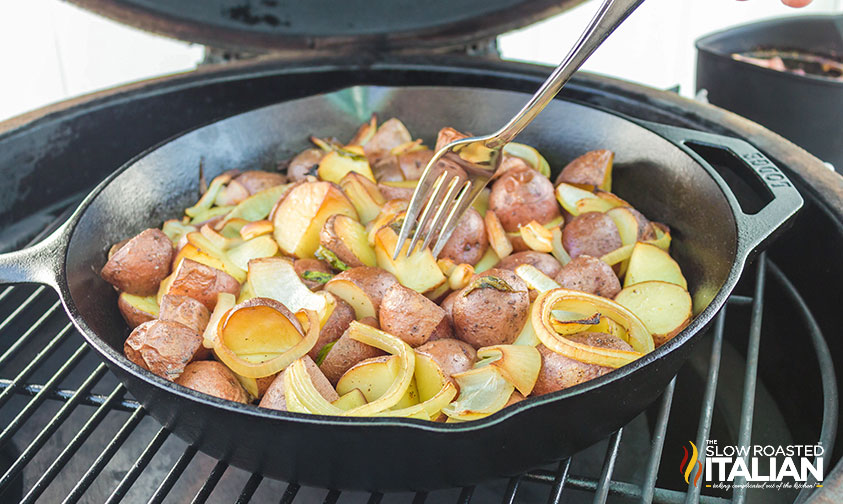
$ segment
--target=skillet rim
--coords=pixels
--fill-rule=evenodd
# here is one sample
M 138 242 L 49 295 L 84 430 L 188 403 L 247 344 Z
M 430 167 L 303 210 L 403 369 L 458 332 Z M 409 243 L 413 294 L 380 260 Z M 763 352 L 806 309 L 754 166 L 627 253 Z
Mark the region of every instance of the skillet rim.
M 364 87 L 384 89 L 453 89 L 528 95 L 521 91 L 472 86 L 387 86 L 360 84 L 274 103 L 210 121 L 178 133 L 140 152 L 111 173 L 89 192 L 73 213 L 56 233 L 63 249 L 56 286 L 63 304 L 74 325 L 89 345 L 105 358 L 108 364 L 117 366 L 126 373 L 168 393 L 173 393 L 188 401 L 197 401 L 206 405 L 271 421 L 279 420 L 318 425 L 355 426 L 365 427 L 384 426 L 416 429 L 439 434 L 468 432 L 493 427 L 520 413 L 554 402 L 587 393 L 613 381 L 620 380 L 649 366 L 700 336 L 721 309 L 732 292 L 745 267 L 747 257 L 740 255 L 738 221 L 739 204 L 726 183 L 713 169 L 706 168 L 697 158 L 666 136 L 646 126 L 646 121 L 640 121 L 619 112 L 603 107 L 560 96 L 555 99 L 591 109 L 614 116 L 664 141 L 695 164 L 711 178 L 730 207 L 736 241 L 730 269 L 723 283 L 709 304 L 695 316 L 683 330 L 665 344 L 639 359 L 599 377 L 569 388 L 541 396 L 530 397 L 484 418 L 467 422 L 451 423 L 433 422 L 416 419 L 389 417 L 346 417 L 297 413 L 264 408 L 251 404 L 237 403 L 199 392 L 166 380 L 135 364 L 103 340 L 88 326 L 73 300 L 67 276 L 67 258 L 76 228 L 90 206 L 109 184 L 137 163 L 158 149 L 196 131 L 230 119 L 281 105 L 330 94 L 356 87 Z

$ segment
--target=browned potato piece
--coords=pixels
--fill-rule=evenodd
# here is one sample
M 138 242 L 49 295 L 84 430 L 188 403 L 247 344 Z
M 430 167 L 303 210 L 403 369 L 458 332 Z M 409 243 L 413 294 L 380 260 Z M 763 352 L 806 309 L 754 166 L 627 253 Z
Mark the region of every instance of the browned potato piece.
M 203 339 L 201 334 L 190 328 L 176 322 L 153 320 L 140 325 L 134 329 L 124 343 L 124 353 L 128 359 L 142 367 L 168 380 L 172 381 L 178 378 L 184 370 L 186 365 L 206 351 L 202 344 Z
M 118 298 L 118 308 L 121 314 L 131 329 L 133 329 L 143 323 L 157 318 L 156 308 L 157 304 L 154 297 L 141 297 L 122 292 Z
M 620 281 L 610 266 L 601 260 L 587 255 L 582 255 L 573 259 L 561 269 L 555 277 L 556 282 L 563 288 L 581 291 L 605 297 L 612 299 L 621 289 Z
M 431 341 L 415 349 L 417 352 L 428 356 L 438 364 L 445 374 L 449 378 L 454 374 L 466 371 L 472 368 L 476 360 L 476 350 L 466 342 L 455 339 L 449 338 Z
M 446 315 L 453 326 L 453 306 L 455 301 L 460 293 L 460 291 L 454 291 L 447 295 L 444 300 L 440 303 L 440 307 L 445 311 Z
M 345 372 L 356 364 L 366 359 L 383 355 L 386 353 L 379 349 L 357 341 L 349 337 L 347 333 L 343 333 L 330 350 L 320 366 L 320 369 L 331 383 L 335 385 Z
M 400 154 L 401 155 L 397 156 L 400 169 L 403 174 L 405 180 L 420 180 L 423 172 L 428 163 L 436 152 L 430 149 L 424 149 Z
M 489 208 L 495 212 L 507 232 L 517 232 L 520 226 L 534 220 L 543 225 L 561 216 L 553 186 L 547 178 L 531 168 L 525 169 L 512 169 L 506 172 L 493 184 L 489 200 Z
M 176 270 L 171 284 L 166 294 L 186 296 L 197 300 L 203 304 L 211 311 L 215 307 L 218 293 L 225 292 L 237 295 L 240 290 L 240 283 L 232 276 L 224 272 L 189 259 L 183 259 Z
M 232 372 L 224 365 L 216 361 L 198 361 L 190 363 L 186 366 L 183 373 L 174 381 L 178 384 L 196 391 L 224 399 L 245 404 L 249 402 L 249 396 Z
M 375 159 L 371 166 L 374 175 L 377 182 L 396 182 L 405 180 L 403 173 L 401 170 L 397 156 L 391 155 L 385 155 L 385 156 Z
M 516 390 L 514 390 L 510 396 L 509 400 L 507 402 L 504 406 L 504 408 L 525 400 L 526 398 Z
M 102 278 L 116 287 L 120 291 L 141 296 L 148 296 L 157 292 L 160 283 L 170 272 L 172 258 L 174 253 L 172 243 L 167 236 L 159 229 L 150 228 L 145 230 L 131 239 L 116 251 L 103 267 L 101 271 Z
M 437 140 L 435 146 L 434 151 L 437 151 L 442 148 L 446 145 L 457 140 L 463 139 L 468 137 L 469 135 L 461 132 L 453 128 L 449 127 L 444 127 L 438 132 L 437 136 Z
M 410 201 L 415 189 L 410 187 L 398 187 L 382 183 L 378 183 L 378 188 L 383 196 L 388 200 L 403 200 Z
M 310 148 L 301 152 L 294 157 L 290 161 L 287 167 L 287 175 L 291 181 L 297 181 L 304 180 L 307 175 L 315 175 L 318 164 L 326 152 L 317 148 Z
M 611 178 L 614 155 L 612 151 L 603 149 L 588 152 L 571 161 L 560 173 L 553 185 L 557 185 L 562 182 L 574 185 L 587 190 L 593 190 L 597 188 L 607 191 L 611 191 Z
M 449 258 L 457 264 L 469 264 L 473 266 L 482 258 L 489 246 L 489 242 L 483 217 L 473 208 L 469 208 L 460 219 L 453 233 L 440 253 L 438 258 Z
M 108 253 L 107 256 L 108 259 L 111 259 L 116 252 L 125 245 L 132 239 L 128 238 L 116 243 L 110 248 Z
M 638 232 L 637 241 L 645 241 L 655 239 L 656 235 L 651 222 L 639 211 L 631 207 L 626 207 L 635 217 L 638 223 Z
M 496 267 L 502 269 L 514 271 L 520 264 L 529 264 L 533 266 L 549 277 L 554 278 L 562 268 L 561 263 L 550 254 L 533 251 L 523 251 L 511 255 L 501 260 Z
M 381 302 L 387 289 L 398 282 L 394 275 L 380 268 L 374 267 L 362 266 L 347 270 L 339 274 L 326 284 L 325 289 L 339 298 L 344 300 L 354 308 L 357 320 L 367 317 L 377 317 Z
M 266 390 L 259 404 L 260 407 L 285 411 L 287 410 L 284 389 L 285 371 L 278 375 Z M 316 389 L 327 401 L 332 402 L 340 398 L 333 386 L 327 379 L 320 369 L 309 356 L 303 357 L 306 369 Z
M 457 337 L 477 348 L 501 344 L 511 344 L 517 337 L 523 328 L 528 316 L 530 303 L 527 285 L 514 273 L 508 270 L 493 268 L 475 276 L 469 285 L 456 297 L 453 307 L 453 318 Z
M 373 266 L 377 265 L 374 251 L 368 243 L 368 237 L 365 229 L 360 223 L 348 216 L 337 214 L 328 218 L 320 232 L 320 245 L 331 252 L 342 262 L 350 268 L 361 266 Z
M 279 173 L 256 170 L 252 170 L 244 172 L 236 177 L 233 182 L 237 182 L 241 185 L 252 195 L 256 193 L 275 186 L 281 185 L 287 182 L 287 178 L 283 174 Z
M 542 358 L 542 366 L 531 395 L 538 396 L 568 388 L 603 375 L 613 370 L 615 368 L 584 363 L 556 353 L 541 344 L 537 346 Z M 622 350 L 632 350 L 631 346 L 621 339 L 607 333 L 587 332 L 574 335 L 568 339 L 576 342 L 602 348 L 606 348 Z
M 399 284 L 394 284 L 386 292 L 380 305 L 379 312 L 379 321 L 381 330 L 398 337 L 413 347 L 422 345 L 435 335 L 435 339 L 451 336 L 452 330 L 451 325 L 443 309 L 420 293 Z
M 402 122 L 396 118 L 390 118 L 379 126 L 376 132 L 364 146 L 365 155 L 371 159 L 377 159 L 389 153 L 392 149 L 408 142 L 412 141 L 412 136 Z
M 564 247 L 571 257 L 575 258 L 581 255 L 589 255 L 595 257 L 600 257 L 622 246 L 622 241 L 617 227 L 612 218 L 602 212 L 587 212 L 579 215 L 564 226 L 562 239 Z
M 325 324 L 321 329 L 317 341 L 314 346 L 308 353 L 311 358 L 315 360 L 323 346 L 338 340 L 355 318 L 355 313 L 353 308 L 347 303 L 341 299 L 335 297 L 336 301 L 336 305 Z
M 310 290 L 315 292 L 323 289 L 325 285 L 333 276 L 333 270 L 326 262 L 315 259 L 298 259 L 294 261 L 294 269 L 301 280 Z
M 200 333 L 203 333 L 210 319 L 210 313 L 207 307 L 200 302 L 192 298 L 180 295 L 166 294 L 162 298 L 159 316 L 159 320 L 165 320 L 180 323 L 195 330 Z

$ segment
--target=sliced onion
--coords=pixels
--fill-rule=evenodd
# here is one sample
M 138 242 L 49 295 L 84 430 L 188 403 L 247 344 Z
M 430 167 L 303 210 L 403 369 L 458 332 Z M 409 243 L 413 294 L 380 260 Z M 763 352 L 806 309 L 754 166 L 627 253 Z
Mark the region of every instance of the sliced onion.
M 542 363 L 541 355 L 535 347 L 519 345 L 495 345 L 477 350 L 477 357 L 482 359 L 491 358 L 490 365 L 496 367 L 504 378 L 516 388 L 524 397 L 531 393 L 539 374 Z
M 311 310 L 316 311 L 321 317 L 327 307 L 326 297 L 320 295 L 309 290 L 302 282 L 295 271 L 292 262 L 284 258 L 278 257 L 268 257 L 250 260 L 248 266 L 248 281 L 252 293 L 258 297 L 267 297 L 275 300 L 286 306 L 290 311 Z
M 497 367 L 488 365 L 452 375 L 459 385 L 460 393 L 458 399 L 441 410 L 449 417 L 456 420 L 464 421 L 480 419 L 497 412 L 505 406 L 514 390 L 514 386 L 505 379 Z
M 413 379 L 415 364 L 415 353 L 409 345 L 400 339 L 392 335 L 356 321 L 352 321 L 347 331 L 348 336 L 352 339 L 380 349 L 384 351 L 399 357 L 399 370 L 395 380 L 382 396 L 367 404 L 350 410 L 344 413 L 350 416 L 371 416 L 384 411 L 396 405 L 404 396 Z
M 278 251 L 278 246 L 274 239 L 268 235 L 262 235 L 255 238 L 250 239 L 231 248 L 227 252 L 229 259 L 237 266 L 244 270 L 248 270 L 249 262 L 254 259 L 274 256 Z
M 321 395 L 312 382 L 303 359 L 299 358 L 290 365 L 285 372 L 284 380 L 285 396 L 288 411 L 316 414 L 339 416 L 345 414 L 345 411 L 329 402 Z
M 572 259 L 565 249 L 562 243 L 562 231 L 561 227 L 556 227 L 551 230 L 551 234 L 552 254 L 563 266 L 569 263 Z
M 306 333 L 300 341 L 286 351 L 275 356 L 259 362 L 250 362 L 251 359 L 244 359 L 236 354 L 223 343 L 222 338 L 215 339 L 214 351 L 218 358 L 234 372 L 248 378 L 260 378 L 274 374 L 284 369 L 297 359 L 308 353 L 316 343 L 320 330 L 319 318 L 317 313 L 311 310 L 306 310 L 307 328 Z M 218 322 L 218 329 L 224 323 L 224 318 Z
M 635 244 L 633 243 L 626 245 L 622 246 L 602 256 L 600 259 L 608 265 L 613 266 L 626 260 L 630 258 Z
M 190 217 L 194 218 L 203 213 L 206 213 L 213 205 L 219 193 L 225 185 L 230 181 L 232 177 L 230 173 L 225 173 L 218 176 L 213 179 L 208 189 L 197 202 L 194 206 L 185 209 L 185 214 Z
M 457 389 L 455 385 L 448 380 L 439 392 L 429 399 L 421 403 L 405 408 L 394 410 L 388 410 L 378 413 L 377 416 L 403 417 L 410 418 L 420 418 L 430 420 L 435 419 L 440 413 L 457 395 Z
M 209 349 L 213 349 L 217 336 L 217 328 L 220 321 L 231 308 L 235 306 L 236 302 L 235 298 L 233 294 L 220 292 L 217 296 L 217 302 L 206 327 L 203 333 L 203 346 Z
M 522 330 L 516 339 L 513 343 L 515 345 L 522 345 L 534 347 L 541 343 L 539 340 L 533 327 L 531 317 L 528 317 Z M 536 304 L 532 304 L 527 312 L 531 314 Z
M 537 290 L 538 292 L 542 293 L 550 290 L 559 288 L 560 286 L 557 282 L 546 275 L 531 264 L 522 264 L 516 267 L 515 272 L 527 285 L 531 289 Z
M 550 166 L 546 159 L 534 148 L 528 145 L 514 142 L 511 142 L 505 145 L 503 149 L 505 153 L 523 160 L 534 169 L 546 177 L 550 178 Z
M 571 335 L 588 330 L 600 323 L 601 319 L 607 319 L 607 317 L 602 317 L 599 312 L 588 315 L 560 310 L 553 310 L 549 321 L 554 330 L 561 335 Z
M 563 289 L 555 289 L 539 295 L 535 302 L 536 307 L 531 314 L 534 328 L 540 341 L 552 351 L 582 362 L 611 367 L 620 367 L 633 361 L 654 349 L 653 337 L 640 320 L 627 309 L 608 299 L 578 291 Z M 595 347 L 572 341 L 555 333 L 550 322 L 552 311 L 557 309 L 581 313 L 597 312 L 602 316 L 610 318 L 621 325 L 627 331 L 627 342 L 633 347 L 634 351 L 619 350 Z

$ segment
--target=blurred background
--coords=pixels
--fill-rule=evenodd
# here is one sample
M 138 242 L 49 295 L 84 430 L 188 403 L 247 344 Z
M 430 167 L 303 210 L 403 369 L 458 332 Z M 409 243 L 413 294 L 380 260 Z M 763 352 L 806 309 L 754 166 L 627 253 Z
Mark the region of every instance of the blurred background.
M 0 86 L 0 121 L 50 103 L 120 84 L 193 69 L 203 57 L 203 47 L 148 34 L 95 15 L 59 0 L 4 0 L 0 6 L 0 53 L 5 71 Z M 584 66 L 585 70 L 613 76 L 659 88 L 671 88 L 679 84 L 682 95 L 692 96 L 695 60 L 694 39 L 710 32 L 755 20 L 785 15 L 843 12 L 843 0 L 816 0 L 807 8 L 793 9 L 782 5 L 779 0 L 647 0 L 638 10 L 595 54 Z M 592 0 L 564 14 L 500 37 L 499 46 L 504 58 L 552 64 L 558 63 L 592 15 L 596 5 Z

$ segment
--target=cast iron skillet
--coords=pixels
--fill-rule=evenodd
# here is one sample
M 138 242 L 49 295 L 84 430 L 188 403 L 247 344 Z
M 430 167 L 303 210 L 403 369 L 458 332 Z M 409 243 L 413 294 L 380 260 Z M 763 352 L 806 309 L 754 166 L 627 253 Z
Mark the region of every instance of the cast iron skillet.
M 525 94 L 487 89 L 435 87 L 358 87 L 257 109 L 202 127 L 154 148 L 123 166 L 93 191 L 65 224 L 41 243 L 24 250 L 0 256 L 0 282 L 37 282 L 55 287 L 73 323 L 152 416 L 206 453 L 242 468 L 289 481 L 338 489 L 423 490 L 472 484 L 491 477 L 512 475 L 577 452 L 620 428 L 652 403 L 679 369 L 694 341 L 727 299 L 750 256 L 801 208 L 802 199 L 780 171 L 760 153 L 743 141 L 648 123 L 636 123 L 612 113 L 556 99 L 518 140 L 537 146 L 557 171 L 567 161 L 590 149 L 607 148 L 616 151 L 614 190 L 649 217 L 670 224 L 674 237 L 672 251 L 687 276 L 697 315 L 688 327 L 666 345 L 637 361 L 600 378 L 560 392 L 527 400 L 483 420 L 461 424 L 429 423 L 415 420 L 322 417 L 274 411 L 225 401 L 175 385 L 136 366 L 124 357 L 121 349 L 128 330 L 117 309 L 115 291 L 97 275 L 112 244 L 179 214 L 198 198 L 198 167 L 201 159 L 208 177 L 229 169 L 268 168 L 306 146 L 309 133 L 345 138 L 374 111 L 382 118 L 398 117 L 432 146 L 436 130 L 447 124 L 468 132 L 488 132 L 522 106 Z M 721 176 L 702 157 L 730 159 L 741 178 L 760 187 L 752 210 L 744 211 Z

